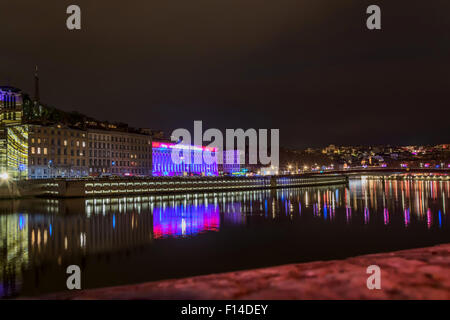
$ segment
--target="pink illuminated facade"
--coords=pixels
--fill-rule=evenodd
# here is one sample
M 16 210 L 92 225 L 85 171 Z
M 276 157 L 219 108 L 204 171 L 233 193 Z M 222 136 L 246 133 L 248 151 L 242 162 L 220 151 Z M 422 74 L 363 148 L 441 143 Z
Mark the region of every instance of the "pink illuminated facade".
M 164 207 L 166 206 L 156 207 L 153 211 L 153 233 L 154 239 L 174 238 L 192 236 L 207 232 L 215 232 L 219 231 L 220 223 L 220 211 L 218 205 L 212 204 L 203 204 L 197 205 L 189 204 L 187 205 L 172 206 Z
M 217 155 L 217 149 L 203 146 L 183 145 L 179 144 L 160 142 L 152 142 L 152 156 L 153 176 L 218 176 Z M 180 156 L 180 163 L 175 163 L 172 158 L 172 152 L 179 152 Z M 213 160 L 209 163 L 205 160 L 208 155 Z

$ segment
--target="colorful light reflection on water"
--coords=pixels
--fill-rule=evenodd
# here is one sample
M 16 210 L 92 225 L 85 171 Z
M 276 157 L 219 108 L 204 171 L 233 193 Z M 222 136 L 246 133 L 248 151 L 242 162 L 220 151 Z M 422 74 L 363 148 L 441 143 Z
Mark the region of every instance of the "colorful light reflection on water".
M 154 239 L 158 239 L 170 237 L 181 237 L 190 236 L 209 231 L 218 231 L 220 223 L 220 210 L 218 205 L 210 204 L 195 205 L 191 204 L 186 205 L 182 204 L 180 206 L 172 207 L 158 207 L 153 210 L 153 235 Z
M 450 193 L 449 181 L 432 181 L 389 180 L 362 177 L 351 181 L 349 186 L 334 186 L 201 194 L 65 200 L 43 199 L 8 201 L 0 202 L 0 296 L 5 297 L 40 294 L 44 292 L 65 290 L 65 266 L 72 264 L 83 265 L 85 287 L 107 286 L 162 279 L 296 262 L 346 257 L 366 253 L 403 249 L 450 241 L 450 228 L 448 216 Z

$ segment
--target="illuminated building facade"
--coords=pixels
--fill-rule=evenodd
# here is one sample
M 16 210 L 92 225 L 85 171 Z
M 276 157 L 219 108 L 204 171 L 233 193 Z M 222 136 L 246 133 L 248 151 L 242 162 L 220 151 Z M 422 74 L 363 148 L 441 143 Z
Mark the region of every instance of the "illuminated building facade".
M 28 168 L 28 133 L 29 127 L 26 125 L 20 125 L 16 126 L 9 126 L 4 129 L 4 131 L 6 134 L 6 139 L 4 139 L 5 135 L 2 136 L 1 141 L 2 146 L 5 147 L 6 145 L 6 151 L 4 160 L 6 164 L 3 170 L 8 173 L 9 177 L 16 179 L 23 179 L 27 178 L 28 174 L 27 170 Z
M 208 176 L 218 176 L 217 154 L 217 150 L 213 148 L 202 146 L 192 146 L 161 142 L 152 142 L 153 176 L 183 176 L 187 175 Z M 175 163 L 172 158 L 172 151 L 175 150 L 181 154 L 184 150 L 184 154 L 180 156 L 180 163 Z M 206 155 L 211 155 L 211 163 L 206 163 L 205 158 Z
M 18 125 L 22 124 L 23 108 L 23 101 L 22 94 L 21 90 L 13 87 L 5 86 L 0 86 L 0 117 L 1 125 L 3 126 Z
M 0 87 L 0 173 L 16 179 L 27 178 L 28 156 L 28 134 L 29 126 L 22 124 L 23 110 L 23 102 L 21 90 L 11 87 Z

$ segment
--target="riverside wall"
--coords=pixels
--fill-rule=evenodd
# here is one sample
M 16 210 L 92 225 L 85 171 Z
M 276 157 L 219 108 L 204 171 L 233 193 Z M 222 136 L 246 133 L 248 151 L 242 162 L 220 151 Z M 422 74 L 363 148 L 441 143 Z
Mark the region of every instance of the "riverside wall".
M 348 177 L 340 174 L 319 174 L 317 175 L 297 175 L 253 177 L 178 177 L 120 178 L 94 178 L 72 179 L 43 179 L 16 181 L 3 181 L 0 186 L 0 199 L 31 197 L 53 197 L 60 198 L 129 195 L 171 193 L 214 192 L 294 187 L 344 184 L 348 183 Z

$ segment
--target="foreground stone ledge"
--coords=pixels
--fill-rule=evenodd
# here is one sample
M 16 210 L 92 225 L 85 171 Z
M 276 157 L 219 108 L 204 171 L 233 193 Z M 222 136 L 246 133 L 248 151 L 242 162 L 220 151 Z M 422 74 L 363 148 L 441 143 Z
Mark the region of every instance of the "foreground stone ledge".
M 343 260 L 338 260 L 286 265 L 259 269 L 153 282 L 115 287 L 58 293 L 40 297 L 44 299 L 450 299 L 450 243 L 432 247 L 360 256 Z M 376 264 L 381 268 L 381 290 L 367 290 L 366 282 L 369 275 L 366 272 L 367 266 Z

